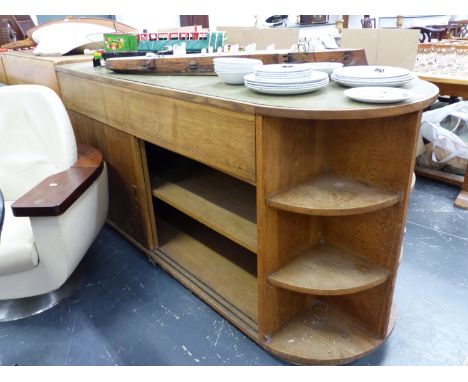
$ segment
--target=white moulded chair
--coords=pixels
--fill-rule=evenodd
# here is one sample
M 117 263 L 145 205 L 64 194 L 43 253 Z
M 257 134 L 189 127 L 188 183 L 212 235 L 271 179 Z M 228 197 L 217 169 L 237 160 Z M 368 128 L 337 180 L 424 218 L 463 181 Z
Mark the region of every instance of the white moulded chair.
M 4 199 L 5 215 L 0 238 L 0 321 L 22 318 L 40 312 L 53 306 L 67 293 L 66 282 L 72 274 L 103 226 L 108 211 L 108 193 L 107 170 L 100 152 L 88 146 L 77 145 L 69 118 L 62 102 L 55 92 L 46 87 L 37 85 L 0 86 L 0 186 Z

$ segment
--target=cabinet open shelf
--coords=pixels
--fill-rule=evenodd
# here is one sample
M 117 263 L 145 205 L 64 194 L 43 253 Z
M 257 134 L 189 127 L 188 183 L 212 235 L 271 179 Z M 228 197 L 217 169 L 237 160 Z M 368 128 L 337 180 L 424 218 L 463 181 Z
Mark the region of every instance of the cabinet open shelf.
M 300 364 L 334 365 L 348 363 L 369 353 L 382 343 L 384 339 L 367 330 L 347 313 L 333 306 L 317 300 L 312 306 L 291 320 L 279 331 L 273 335 L 267 347 L 272 353 L 293 363 Z
M 156 197 L 254 253 L 257 253 L 257 239 L 255 187 L 231 177 L 218 171 L 184 158 L 181 160 L 172 162 L 170 166 L 151 176 L 152 193 Z
M 348 177 L 328 173 L 321 174 L 308 181 L 288 189 L 269 196 L 266 201 L 267 205 L 279 209 L 304 214 L 324 216 L 342 216 L 372 212 L 398 203 L 401 199 L 401 194 L 396 192 L 372 187 Z
M 363 259 L 326 244 L 322 244 L 301 253 L 287 264 L 268 276 L 268 282 L 278 287 L 302 293 L 318 295 L 339 295 L 355 293 L 374 287 L 386 281 L 390 273 L 385 269 L 374 265 Z
M 229 310 L 250 327 L 256 329 L 258 318 L 258 299 L 256 269 L 256 256 L 252 253 L 205 227 L 201 224 L 179 213 L 171 208 L 164 216 L 157 220 L 157 224 L 159 244 L 158 251 L 165 255 L 166 261 L 170 263 L 189 278 L 197 283 L 198 287 L 213 298 L 225 308 Z M 158 205 L 157 210 L 161 211 L 162 207 Z

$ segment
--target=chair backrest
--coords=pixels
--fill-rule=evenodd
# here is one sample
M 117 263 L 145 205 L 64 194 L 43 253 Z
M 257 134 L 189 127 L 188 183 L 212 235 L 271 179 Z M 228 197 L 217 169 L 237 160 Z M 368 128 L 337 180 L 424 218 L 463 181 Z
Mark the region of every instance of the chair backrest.
M 366 17 L 362 19 L 361 18 L 361 22 L 362 28 L 376 28 L 376 19 L 374 18 L 370 18 Z
M 73 165 L 77 158 L 77 147 L 72 127 L 66 110 L 61 100 L 53 90 L 40 85 L 15 85 L 0 87 L 0 187 L 6 200 L 12 201 L 18 198 L 48 176 L 64 170 Z

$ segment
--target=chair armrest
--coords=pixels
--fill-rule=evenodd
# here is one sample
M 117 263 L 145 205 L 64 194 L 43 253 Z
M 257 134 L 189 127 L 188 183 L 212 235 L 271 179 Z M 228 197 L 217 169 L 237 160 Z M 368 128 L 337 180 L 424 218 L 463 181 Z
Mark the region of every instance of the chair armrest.
M 80 144 L 78 147 L 78 158 L 74 165 L 67 170 L 50 176 L 45 179 L 13 203 L 12 207 L 13 215 L 18 217 L 35 216 L 57 216 L 63 214 L 89 187 L 98 177 L 101 173 L 104 165 L 101 152 L 94 148 Z

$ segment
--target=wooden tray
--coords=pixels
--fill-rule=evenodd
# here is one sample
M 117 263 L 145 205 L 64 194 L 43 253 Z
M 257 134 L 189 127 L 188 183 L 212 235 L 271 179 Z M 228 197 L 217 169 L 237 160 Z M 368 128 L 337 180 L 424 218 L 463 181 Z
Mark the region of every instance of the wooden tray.
M 270 52 L 271 51 L 241 52 L 234 54 L 225 53 L 203 54 L 192 54 L 180 57 L 164 55 L 153 57 L 138 56 L 106 60 L 106 68 L 116 72 L 131 73 L 148 73 L 168 75 L 215 75 L 213 63 L 213 58 L 220 57 L 233 57 L 254 58 L 262 60 L 263 64 L 296 63 L 323 62 L 342 62 L 345 66 L 354 65 L 367 65 L 367 61 L 364 49 L 337 49 L 333 50 L 305 53 L 291 52 L 287 50 Z

